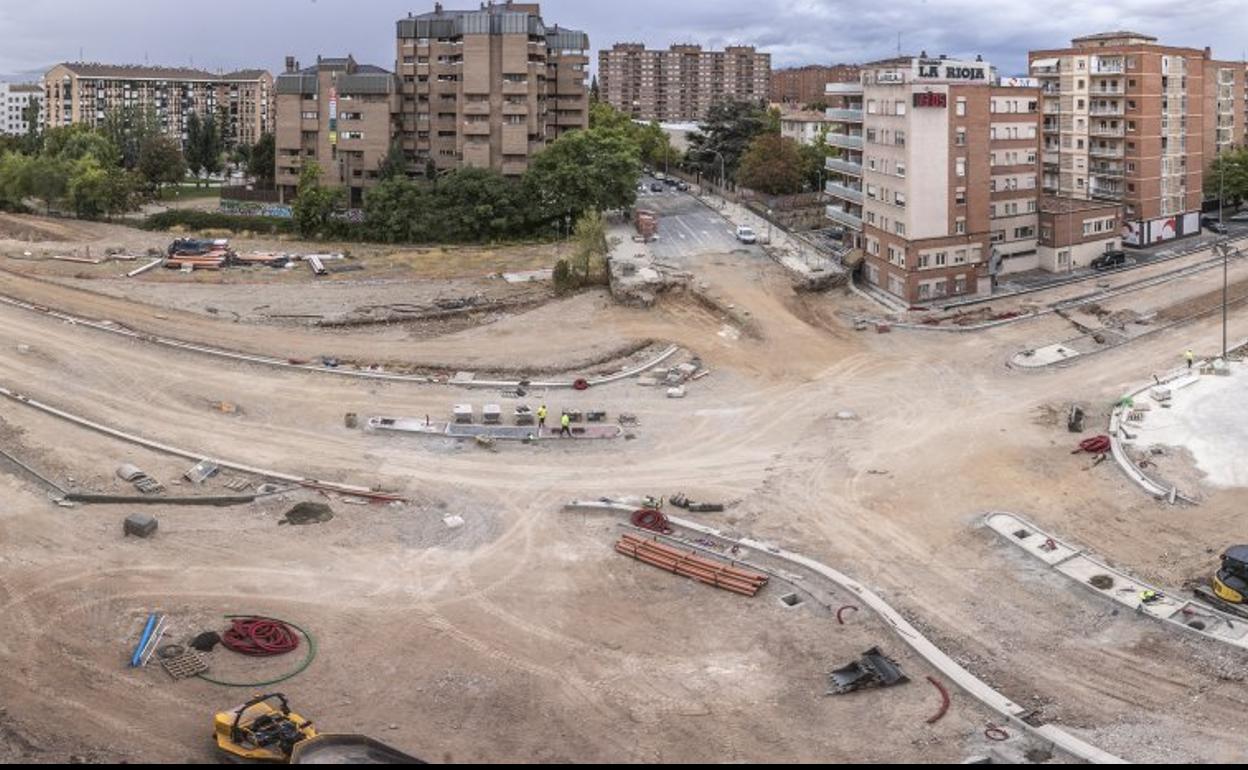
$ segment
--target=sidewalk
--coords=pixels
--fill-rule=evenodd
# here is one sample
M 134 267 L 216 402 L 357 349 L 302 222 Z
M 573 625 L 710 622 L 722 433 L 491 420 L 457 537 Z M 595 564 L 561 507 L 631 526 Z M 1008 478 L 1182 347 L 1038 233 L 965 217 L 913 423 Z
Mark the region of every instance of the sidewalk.
M 839 262 L 826 255 L 810 242 L 772 223 L 740 204 L 715 195 L 705 194 L 695 187 L 690 191 L 707 206 L 717 211 L 733 226 L 748 225 L 754 229 L 765 251 L 771 258 L 806 282 L 822 282 L 842 278 L 847 274 Z

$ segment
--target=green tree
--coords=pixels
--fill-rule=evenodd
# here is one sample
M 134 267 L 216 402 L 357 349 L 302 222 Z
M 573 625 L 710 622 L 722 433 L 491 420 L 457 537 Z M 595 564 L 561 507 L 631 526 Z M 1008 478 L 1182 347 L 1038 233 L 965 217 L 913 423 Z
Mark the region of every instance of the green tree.
M 407 159 L 400 140 L 396 139 L 391 144 L 381 162 L 378 170 L 380 179 L 385 180 L 407 176 Z
M 699 132 L 690 136 L 689 162 L 699 169 L 703 175 L 718 179 L 720 175 L 721 164 L 728 181 L 733 180 L 742 157 L 754 138 L 775 128 L 774 134 L 778 132 L 778 126 L 766 110 L 753 102 L 741 101 L 720 101 L 712 105 L 705 120 L 699 127 Z
M 1216 158 L 1205 175 L 1205 193 L 1207 198 L 1215 199 L 1221 196 L 1226 203 L 1248 201 L 1248 148 L 1241 148 L 1220 153 Z
M 120 165 L 121 159 L 120 150 L 104 134 L 88 130 L 75 132 L 66 136 L 63 142 L 59 143 L 55 153 L 51 152 L 45 147 L 44 154 L 59 158 L 71 163 L 89 156 L 93 157 L 99 161 L 101 165 L 112 166 Z
M 50 214 L 53 207 L 65 198 L 69 181 L 71 161 L 61 157 L 45 154 L 33 159 L 30 170 L 31 180 L 30 195 L 42 201 L 46 212 Z
M 797 142 L 772 133 L 762 133 L 754 139 L 741 160 L 736 180 L 739 184 L 755 191 L 770 195 L 787 195 L 800 192 L 803 186 L 805 165 Z
M 159 134 L 161 130 L 158 117 L 152 107 L 142 108 L 128 106 L 108 112 L 99 131 L 119 150 L 120 163 L 124 168 L 132 170 L 138 167 L 141 148 L 149 137 Z
M 565 133 L 534 158 L 525 177 L 525 183 L 539 217 L 551 222 L 566 216 L 575 219 L 588 210 L 604 211 L 632 206 L 636 199 L 636 186 L 640 171 L 640 151 L 636 142 L 625 133 L 603 127 Z
M 592 282 L 595 277 L 606 279 L 605 259 L 609 252 L 606 223 L 600 211 L 585 211 L 577 221 L 572 236 L 574 247 L 572 266 L 579 274 L 580 280 L 585 284 Z
M 276 165 L 276 151 L 275 136 L 271 133 L 264 133 L 251 149 L 247 165 L 248 171 L 254 178 L 258 186 L 271 188 L 275 185 Z
M 193 111 L 187 118 L 187 134 L 184 153 L 188 168 L 196 178 L 197 184 L 202 182 L 204 176 L 218 173 L 222 168 L 222 158 L 224 151 L 224 143 L 218 122 L 213 115 L 203 118 Z
M 13 210 L 24 210 L 24 200 L 33 195 L 34 158 L 28 155 L 10 151 L 0 157 L 0 207 Z
M 293 205 L 293 213 L 296 229 L 302 236 L 315 237 L 325 231 L 330 222 L 333 213 L 343 198 L 343 191 L 339 188 L 325 188 L 320 183 L 321 169 L 315 161 L 308 161 L 303 164 L 296 199 Z
M 137 169 L 139 174 L 150 190 L 158 194 L 164 185 L 180 183 L 186 176 L 186 166 L 181 152 L 175 140 L 163 135 L 158 134 L 147 137 L 141 147 Z
M 590 95 L 590 99 L 591 103 L 598 103 L 601 99 L 600 88 L 597 75 L 594 75 L 591 80 Z
M 40 102 L 32 99 L 23 110 L 22 119 L 27 125 L 27 133 L 22 137 L 21 148 L 26 155 L 34 155 L 38 152 L 42 143 L 43 127 L 40 121 Z
M 824 169 L 827 158 L 832 156 L 838 151 L 826 142 L 826 129 L 816 137 L 814 142 L 800 146 L 800 151 L 802 158 L 804 184 L 810 189 L 819 190 L 824 174 Z

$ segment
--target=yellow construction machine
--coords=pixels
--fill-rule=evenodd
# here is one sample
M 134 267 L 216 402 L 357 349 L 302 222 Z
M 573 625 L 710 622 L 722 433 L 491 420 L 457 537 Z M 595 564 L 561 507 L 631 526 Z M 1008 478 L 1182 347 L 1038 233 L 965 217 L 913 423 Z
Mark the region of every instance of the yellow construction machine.
M 1199 598 L 1224 611 L 1248 618 L 1248 545 L 1230 547 L 1221 557 L 1221 567 L 1209 581 L 1207 585 L 1201 584 L 1193 586 L 1194 592 Z
M 312 726 L 312 721 L 291 710 L 285 695 L 275 693 L 257 697 L 233 709 L 216 714 L 214 720 L 214 737 L 220 757 L 225 762 L 239 764 L 426 764 L 420 760 L 362 735 L 338 735 L 320 734 Z

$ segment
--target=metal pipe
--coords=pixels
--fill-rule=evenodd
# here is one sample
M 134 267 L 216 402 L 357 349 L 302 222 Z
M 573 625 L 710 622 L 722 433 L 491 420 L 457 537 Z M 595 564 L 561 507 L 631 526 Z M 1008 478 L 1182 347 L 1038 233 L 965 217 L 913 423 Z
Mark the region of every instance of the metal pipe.
M 133 667 L 139 667 L 141 663 L 141 655 L 151 635 L 157 620 L 157 613 L 151 613 L 148 618 L 143 633 L 137 646 L 132 656 L 130 666 Z

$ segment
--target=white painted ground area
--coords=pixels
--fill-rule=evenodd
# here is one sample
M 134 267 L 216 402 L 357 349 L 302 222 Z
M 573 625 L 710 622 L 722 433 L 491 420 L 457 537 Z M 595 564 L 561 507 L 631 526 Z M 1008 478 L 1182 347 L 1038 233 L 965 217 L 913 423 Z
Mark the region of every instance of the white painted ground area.
M 1200 470 L 1205 473 L 1210 484 L 1223 488 L 1248 487 L 1248 366 L 1233 363 L 1230 376 L 1207 375 L 1193 378 L 1187 386 L 1182 381 L 1172 384 L 1172 406 L 1166 410 L 1146 394 L 1137 399 L 1137 403 L 1149 402 L 1151 407 L 1143 421 L 1128 423 L 1127 430 L 1136 437 L 1132 444 L 1138 447 L 1161 445 L 1188 448 Z

